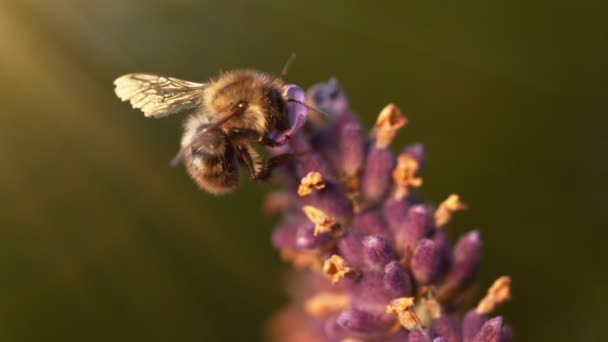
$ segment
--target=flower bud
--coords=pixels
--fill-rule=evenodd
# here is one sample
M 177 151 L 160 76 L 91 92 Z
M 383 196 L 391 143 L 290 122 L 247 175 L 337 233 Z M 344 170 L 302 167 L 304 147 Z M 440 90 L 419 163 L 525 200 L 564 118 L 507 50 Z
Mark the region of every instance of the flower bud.
M 407 219 L 408 212 L 410 208 L 411 204 L 407 199 L 403 199 L 389 198 L 384 203 L 382 209 L 382 213 L 383 217 L 387 224 L 389 229 L 396 234 L 401 230 Z
M 361 186 L 361 190 L 363 197 L 367 202 L 376 203 L 382 199 L 389 190 L 391 183 L 391 173 L 395 166 L 395 158 L 391 150 L 372 146 L 368 152 L 362 177 Z
M 348 177 L 358 177 L 359 173 L 363 166 L 365 143 L 365 137 L 361 128 L 358 124 L 349 123 L 342 128 L 340 136 L 341 156 L 341 162 L 340 169 L 341 173 Z
M 411 259 L 411 269 L 415 279 L 422 284 L 428 284 L 438 279 L 445 271 L 445 266 L 443 263 L 445 259 L 444 251 L 437 246 L 433 240 L 427 239 L 423 239 L 418 242 Z
M 364 258 L 367 264 L 374 268 L 384 268 L 385 265 L 391 261 L 395 260 L 395 255 L 390 244 L 386 240 L 379 236 L 371 235 L 363 238 L 363 248 Z
M 502 328 L 503 320 L 501 316 L 491 319 L 484 323 L 480 330 L 474 338 L 472 342 L 501 342 Z
M 407 216 L 407 220 L 401 225 L 400 229 L 397 233 L 397 245 L 400 250 L 413 252 L 419 240 L 428 236 L 431 232 L 430 217 L 430 212 L 426 206 L 422 205 L 413 205 L 408 211 Z
M 387 264 L 384 269 L 384 287 L 389 294 L 391 298 L 407 297 L 412 295 L 412 289 L 411 280 L 409 275 L 401 265 L 396 261 L 392 261 Z
M 469 284 L 476 274 L 479 266 L 481 247 L 481 243 L 478 230 L 474 230 L 461 237 L 457 242 L 452 253 L 452 266 L 447 275 L 444 286 L 451 289 L 460 289 L 465 287 Z

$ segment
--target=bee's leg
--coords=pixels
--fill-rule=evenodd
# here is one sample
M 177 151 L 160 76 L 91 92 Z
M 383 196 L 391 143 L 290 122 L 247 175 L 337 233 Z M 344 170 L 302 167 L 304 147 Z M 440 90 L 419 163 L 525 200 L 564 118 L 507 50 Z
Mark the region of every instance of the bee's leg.
M 250 129 L 237 128 L 233 128 L 227 132 L 228 139 L 233 142 L 246 141 L 259 141 L 262 139 L 261 134 L 254 130 Z
M 297 155 L 290 153 L 281 154 L 268 159 L 261 166 L 256 169 L 255 162 L 246 147 L 239 147 L 238 149 L 240 154 L 241 160 L 248 170 L 251 179 L 258 181 L 264 181 L 269 179 L 272 174 L 272 171 L 277 167 L 282 165 Z
M 272 172 L 275 168 L 284 164 L 297 155 L 290 153 L 284 153 L 286 154 L 281 154 L 270 158 L 264 162 L 259 170 L 253 179 L 256 180 L 265 180 L 269 179 L 272 174 Z
M 289 136 L 285 137 L 282 141 L 276 141 L 272 139 L 267 136 L 261 136 L 257 131 L 249 129 L 242 129 L 232 129 L 227 133 L 229 140 L 238 142 L 239 140 L 252 141 L 258 141 L 262 144 L 266 146 L 273 147 L 278 147 L 286 144 L 289 139 Z
M 245 146 L 239 146 L 238 149 L 240 157 L 240 161 L 244 164 L 248 171 L 251 179 L 253 180 L 257 179 L 255 178 L 256 172 L 256 168 L 252 157 L 250 153 Z
M 276 141 L 266 136 L 262 137 L 262 141 L 261 139 L 260 143 L 266 146 L 273 147 L 279 147 L 285 145 L 288 141 L 290 137 L 290 136 L 287 135 L 282 141 Z

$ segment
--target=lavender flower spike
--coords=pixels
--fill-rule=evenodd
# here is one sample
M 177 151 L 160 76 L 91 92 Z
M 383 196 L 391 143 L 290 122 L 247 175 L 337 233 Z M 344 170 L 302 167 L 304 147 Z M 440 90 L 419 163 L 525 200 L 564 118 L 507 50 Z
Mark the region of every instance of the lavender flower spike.
M 511 337 L 510 329 L 504 326 L 502 318 L 489 317 L 494 308 L 510 298 L 510 278 L 505 276 L 498 278 L 475 308 L 462 308 L 464 294 L 473 282 L 481 260 L 481 240 L 479 231 L 468 232 L 451 247 L 447 236 L 450 232 L 445 228 L 453 213 L 466 207 L 453 194 L 435 210 L 422 200 L 418 192 L 422 185 L 421 172 L 425 166 L 424 150 L 421 144 L 408 145 L 395 159 L 389 147 L 398 132 L 407 122 L 395 105 L 390 104 L 383 109 L 369 138 L 364 134 L 361 123 L 350 110 L 348 100 L 335 80 L 316 85 L 307 92 L 308 98 L 316 107 L 332 115 L 329 119 L 307 114 L 295 104 L 290 104 L 288 110 L 292 128 L 284 136 L 291 135 L 283 152 L 297 153 L 297 157 L 281 170 L 285 186 L 271 207 L 284 215 L 272 235 L 273 244 L 283 258 L 293 263 L 300 275 L 291 292 L 292 300 L 288 308 L 282 311 L 273 330 L 273 340 L 283 342 L 317 341 L 324 342 L 405 342 L 509 342 Z M 301 89 L 293 87 L 289 96 L 303 96 Z

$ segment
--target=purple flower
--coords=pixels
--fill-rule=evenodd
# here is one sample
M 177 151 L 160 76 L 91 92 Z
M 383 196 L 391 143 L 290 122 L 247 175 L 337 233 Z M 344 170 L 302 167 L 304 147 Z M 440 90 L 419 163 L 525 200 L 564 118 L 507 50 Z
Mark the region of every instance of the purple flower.
M 274 131 L 270 133 L 270 137 L 275 140 L 281 142 L 293 135 L 303 127 L 306 122 L 306 119 L 308 115 L 308 109 L 304 106 L 295 102 L 290 102 L 287 104 L 288 108 L 288 116 L 290 127 L 287 131 L 283 132 Z M 302 89 L 296 85 L 288 84 L 283 89 L 286 98 L 294 99 L 303 102 L 307 101 L 306 100 L 304 93 Z
M 407 123 L 407 119 L 394 104 L 389 104 L 381 111 L 375 126 L 367 135 L 355 114 L 351 112 L 347 98 L 335 79 L 328 82 L 315 85 L 306 92 L 309 104 L 331 115 L 327 118 L 307 112 L 295 103 L 289 107 L 292 128 L 286 149 L 297 154 L 293 162 L 282 170 L 286 188 L 278 196 L 276 192 L 271 195 L 272 208 L 283 212 L 283 217 L 273 232 L 272 241 L 285 261 L 292 263 L 296 269 L 297 280 L 290 290 L 292 301 L 272 322 L 273 339 L 282 342 L 317 341 L 366 341 L 479 342 L 486 341 L 509 342 L 511 333 L 501 317 L 493 318 L 488 317 L 496 306 L 510 298 L 510 277 L 499 277 L 474 309 L 462 308 L 463 297 L 472 284 L 480 264 L 481 240 L 479 231 L 475 230 L 465 234 L 451 247 L 447 239 L 450 219 L 456 212 L 467 208 L 454 193 L 435 208 L 421 200 L 418 190 L 423 184 L 422 173 L 425 162 L 425 153 L 422 144 L 407 145 L 396 157 L 390 147 L 395 136 Z M 295 98 L 303 97 L 301 89 L 294 86 L 286 90 Z

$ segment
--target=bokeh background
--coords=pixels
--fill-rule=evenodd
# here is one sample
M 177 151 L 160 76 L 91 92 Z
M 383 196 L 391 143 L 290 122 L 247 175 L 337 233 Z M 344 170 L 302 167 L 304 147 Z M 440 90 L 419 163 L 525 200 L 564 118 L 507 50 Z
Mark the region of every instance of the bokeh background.
M 499 310 L 514 327 L 516 341 L 608 341 L 605 325 L 608 281 L 606 246 L 608 149 L 608 27 L 602 3 L 554 1 L 464 2 L 245 1 L 71 0 L 0 0 L 0 341 L 262 341 L 265 320 L 286 301 L 281 284 L 286 269 L 269 243 L 274 218 L 261 215 L 261 199 L 272 186 L 247 183 L 233 195 L 217 198 L 197 190 L 182 168 L 172 169 L 166 165 L 178 146 L 183 117 L 149 120 L 114 97 L 112 79 L 126 72 L 146 71 L 203 81 L 223 68 L 248 67 L 277 73 L 292 50 L 299 56 L 287 79 L 305 87 L 334 75 L 339 78 L 364 122 L 370 127 L 378 111 L 390 100 L 398 104 L 411 120 L 394 145 L 424 141 L 429 158 L 423 194 L 434 203 L 457 191 L 473 208 L 458 217 L 450 229 L 451 237 L 471 228 L 481 229 L 485 245 L 479 284 L 484 288 L 498 275 L 509 274 L 514 278 L 514 300 Z

